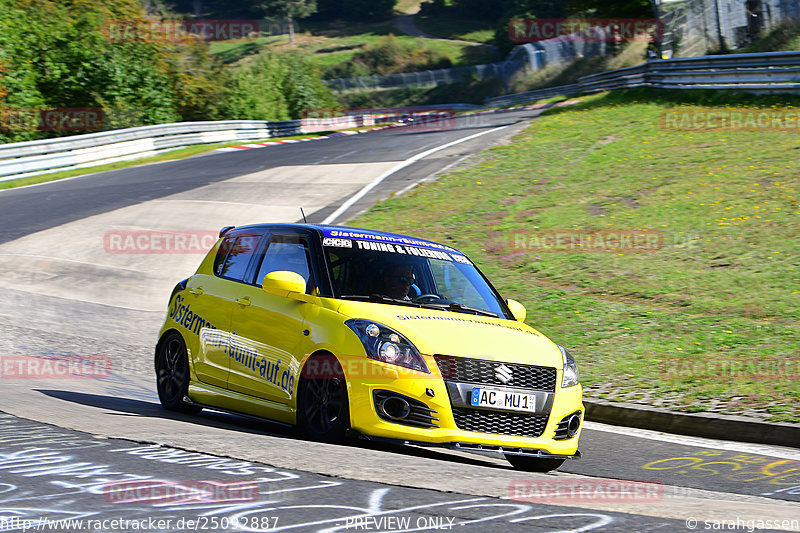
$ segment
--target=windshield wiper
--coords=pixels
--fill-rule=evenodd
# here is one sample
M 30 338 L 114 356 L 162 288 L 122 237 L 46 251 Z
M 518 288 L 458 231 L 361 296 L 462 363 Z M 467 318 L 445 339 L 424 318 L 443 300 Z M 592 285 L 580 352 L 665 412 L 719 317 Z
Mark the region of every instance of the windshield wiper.
M 383 303 L 403 305 L 419 308 L 425 307 L 422 304 L 408 300 L 395 299 L 381 294 L 372 294 L 368 295 L 343 295 L 339 297 L 342 299 L 349 299 L 360 300 Z
M 487 316 L 498 318 L 499 317 L 496 313 L 483 309 L 467 306 L 456 302 L 452 302 L 444 307 L 450 310 L 460 312 L 469 312 L 474 313 L 478 315 Z
M 472 313 L 479 315 L 499 318 L 499 315 L 493 312 L 484 309 L 472 307 L 456 302 L 449 301 L 448 303 L 444 303 L 426 302 L 421 304 L 423 307 L 443 310 Z
M 439 304 L 427 302 L 425 303 L 408 300 L 395 299 L 384 295 L 374 293 L 369 295 L 343 295 L 339 298 L 394 304 L 409 306 L 419 308 L 424 308 L 440 310 L 445 309 L 458 312 L 464 312 L 497 318 L 500 317 L 495 313 L 482 309 L 468 306 L 455 302 L 451 302 L 447 304 Z

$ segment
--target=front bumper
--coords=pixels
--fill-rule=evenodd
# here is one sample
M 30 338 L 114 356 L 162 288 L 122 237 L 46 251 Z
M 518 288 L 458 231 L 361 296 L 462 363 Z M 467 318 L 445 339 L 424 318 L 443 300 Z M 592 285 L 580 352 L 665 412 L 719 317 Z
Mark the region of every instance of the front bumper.
M 352 431 L 349 436 L 375 442 L 383 442 L 391 444 L 411 445 L 424 447 L 449 449 L 472 452 L 492 454 L 509 455 L 514 455 L 545 459 L 568 459 L 577 460 L 581 458 L 581 453 L 577 449 L 573 455 L 564 455 L 552 454 L 539 449 L 529 448 L 506 447 L 493 445 L 455 442 L 441 444 L 409 440 L 403 440 L 369 436 L 358 432 Z
M 383 363 L 370 360 L 358 366 L 371 367 L 367 376 L 347 372 L 349 365 L 343 365 L 348 385 L 351 429 L 365 437 L 470 450 L 554 458 L 576 457 L 581 428 L 571 438 L 556 438 L 560 422 L 576 412 L 583 420 L 582 390 L 580 385 L 564 389 L 557 386 L 555 392 L 535 392 L 547 400 L 540 405 L 548 412 L 531 415 L 538 418 L 533 422 L 525 414 L 501 410 L 477 409 L 464 405 L 464 399 L 455 392 L 459 387 L 441 377 L 433 366 L 431 375 L 410 371 Z M 432 423 L 426 427 L 390 420 L 376 408 L 375 393 L 381 395 L 385 390 L 425 404 L 432 412 Z M 526 424 L 533 436 L 519 435 Z M 465 416 L 471 420 L 465 425 Z M 477 430 L 465 430 L 466 426 Z M 461 383 L 462 391 L 467 387 Z

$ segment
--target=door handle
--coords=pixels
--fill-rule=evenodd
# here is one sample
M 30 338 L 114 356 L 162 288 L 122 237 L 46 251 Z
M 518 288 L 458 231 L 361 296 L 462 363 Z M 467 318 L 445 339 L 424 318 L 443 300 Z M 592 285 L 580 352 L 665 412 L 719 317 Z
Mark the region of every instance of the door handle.
M 190 288 L 188 292 L 194 295 L 202 295 L 204 291 L 202 287 L 198 287 L 196 288 Z
M 236 303 L 243 306 L 249 306 L 251 303 L 250 298 L 246 296 L 246 297 L 239 298 L 235 300 Z

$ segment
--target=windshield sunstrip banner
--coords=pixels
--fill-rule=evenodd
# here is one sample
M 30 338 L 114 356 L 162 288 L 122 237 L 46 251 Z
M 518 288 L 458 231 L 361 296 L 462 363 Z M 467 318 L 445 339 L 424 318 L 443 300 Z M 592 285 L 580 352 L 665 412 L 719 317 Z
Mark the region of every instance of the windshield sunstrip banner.
M 461 255 L 459 251 L 449 246 L 425 240 L 377 232 L 371 232 L 364 230 L 347 230 L 327 228 L 323 230 L 323 236 L 328 237 L 342 239 L 352 239 L 366 241 L 415 246 L 415 247 L 452 252 Z
M 440 250 L 400 244 L 394 243 L 378 242 L 365 240 L 356 240 L 344 239 L 336 237 L 327 237 L 323 239 L 323 246 L 329 247 L 348 248 L 352 248 L 363 250 L 385 252 L 400 255 L 429 258 L 466 264 L 472 264 L 467 258 L 459 253 L 447 252 Z

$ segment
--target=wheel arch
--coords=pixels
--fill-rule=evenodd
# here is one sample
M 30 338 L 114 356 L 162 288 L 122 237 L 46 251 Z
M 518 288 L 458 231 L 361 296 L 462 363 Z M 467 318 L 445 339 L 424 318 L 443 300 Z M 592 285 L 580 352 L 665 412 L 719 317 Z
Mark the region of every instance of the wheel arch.
M 165 330 L 158 340 L 155 347 L 154 352 L 154 358 L 153 362 L 155 368 L 157 364 L 159 351 L 165 340 L 171 333 L 175 333 L 179 335 L 184 343 L 184 346 L 186 346 L 190 369 L 193 372 L 192 358 L 189 355 L 188 350 L 188 346 L 180 331 L 175 328 L 170 328 Z
M 351 425 L 350 421 L 352 417 L 352 403 L 350 400 L 350 391 L 349 383 L 346 378 L 340 358 L 330 350 L 326 348 L 319 348 L 307 356 L 302 361 L 295 386 L 296 387 L 294 397 L 295 417 L 296 415 L 295 423 L 299 426 L 301 422 L 300 396 L 303 382 L 309 379 L 308 374 L 309 370 L 309 362 L 323 358 L 331 358 L 339 365 L 338 368 L 341 369 L 341 377 L 345 383 L 344 392 L 345 392 L 347 404 L 348 426 Z M 321 377 L 321 375 L 316 373 L 320 369 L 315 369 L 310 371 Z M 332 368 L 323 366 L 322 369 Z

